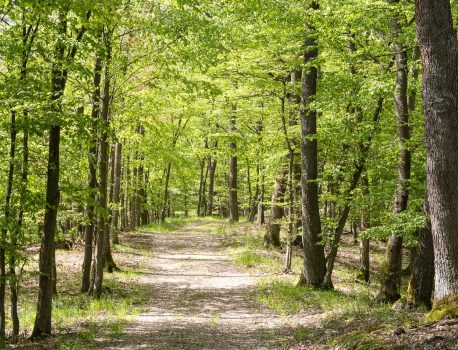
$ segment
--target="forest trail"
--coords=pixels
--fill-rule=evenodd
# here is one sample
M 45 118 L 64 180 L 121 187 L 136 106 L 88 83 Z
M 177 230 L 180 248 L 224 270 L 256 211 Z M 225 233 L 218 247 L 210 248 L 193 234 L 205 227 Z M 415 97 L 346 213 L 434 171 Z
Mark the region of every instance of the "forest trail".
M 236 267 L 226 255 L 221 235 L 211 234 L 221 223 L 216 221 L 201 221 L 189 225 L 173 233 L 156 234 L 137 232 L 123 236 L 124 244 L 152 251 L 152 258 L 141 263 L 147 269 L 140 273 L 139 283 L 147 285 L 149 292 L 149 308 L 125 328 L 121 338 L 114 340 L 105 340 L 98 344 L 97 349 L 159 349 L 290 349 L 288 336 L 291 332 L 291 320 L 278 317 L 270 310 L 252 300 L 250 296 L 257 281 L 260 276 L 254 276 Z

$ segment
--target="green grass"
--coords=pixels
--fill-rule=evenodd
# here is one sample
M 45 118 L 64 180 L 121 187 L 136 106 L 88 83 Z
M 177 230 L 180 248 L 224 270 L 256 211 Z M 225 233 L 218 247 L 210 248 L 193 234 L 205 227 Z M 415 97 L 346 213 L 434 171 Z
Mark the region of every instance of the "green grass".
M 139 227 L 137 230 L 138 231 L 150 233 L 172 233 L 184 227 L 189 224 L 203 220 L 212 220 L 217 218 L 208 217 L 204 217 L 191 216 L 189 217 L 177 217 L 167 218 L 165 222 L 159 222 L 150 224 L 146 226 Z
M 181 228 L 185 226 L 191 222 L 194 221 L 194 217 L 188 218 L 176 217 L 178 218 L 169 218 L 164 222 L 153 223 L 149 225 L 140 227 L 136 230 L 139 231 L 151 233 L 169 233 Z
M 265 272 L 269 272 L 278 273 L 282 271 L 284 267 L 284 256 L 277 250 L 264 247 L 263 242 L 264 231 L 251 224 L 226 224 L 218 227 L 214 232 L 223 237 L 224 244 L 229 255 L 236 265 L 249 269 L 253 268 Z M 299 257 L 293 257 L 293 270 L 300 271 L 301 262 Z
M 331 348 L 350 349 L 403 349 L 377 337 L 380 332 L 389 333 L 399 327 L 408 327 L 421 321 L 422 313 L 409 310 L 393 311 L 390 305 L 375 304 L 374 299 L 379 287 L 378 276 L 371 276 L 371 284 L 356 283 L 355 278 L 359 270 L 357 265 L 358 247 L 348 242 L 344 242 L 341 248 L 347 256 L 352 255 L 351 261 L 343 259 L 344 264 L 337 262 L 334 271 L 333 278 L 336 290 L 319 290 L 308 287 L 298 287 L 297 284 L 302 264 L 301 252 L 298 248 L 293 256 L 292 273 L 282 275 L 284 252 L 264 247 L 263 242 L 264 231 L 253 225 L 247 224 L 221 226 L 216 233 L 222 236 L 228 252 L 234 263 L 244 268 L 263 273 L 265 277 L 259 280 L 250 298 L 259 303 L 268 307 L 282 317 L 290 317 L 296 315 L 305 315 L 314 319 L 314 314 L 319 320 L 319 328 L 314 321 L 309 327 L 302 326 L 292 330 L 290 336 L 294 341 L 309 344 L 323 343 Z M 384 249 L 370 252 L 374 266 L 379 266 L 383 260 Z
M 335 290 L 316 290 L 310 287 L 300 287 L 296 285 L 296 280 L 290 277 L 287 276 L 283 277 L 278 277 L 263 279 L 259 282 L 256 288 L 256 299 L 261 303 L 267 306 L 280 315 L 294 315 L 306 309 L 313 311 L 323 311 L 344 312 L 350 310 L 357 310 L 363 307 L 368 307 L 370 304 L 370 295 L 345 293 Z
M 84 322 L 93 322 L 101 320 L 115 320 L 121 322 L 129 320 L 142 311 L 140 306 L 147 300 L 147 291 L 144 286 L 132 284 L 133 278 L 129 273 L 115 273 L 111 275 L 106 274 L 104 284 L 106 291 L 99 300 L 83 294 L 70 295 L 64 292 L 60 293 L 53 301 L 53 325 L 58 329 L 66 329 Z M 36 300 L 32 295 L 24 294 L 21 300 L 21 328 L 29 331 L 32 329 L 35 317 L 36 309 Z

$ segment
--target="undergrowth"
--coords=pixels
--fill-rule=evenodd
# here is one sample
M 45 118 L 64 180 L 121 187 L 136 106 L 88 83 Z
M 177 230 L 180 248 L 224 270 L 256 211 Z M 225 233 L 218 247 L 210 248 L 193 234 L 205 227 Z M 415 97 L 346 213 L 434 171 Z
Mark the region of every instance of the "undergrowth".
M 352 349 L 399 349 L 403 347 L 396 347 L 387 340 L 376 336 L 381 332 L 390 332 L 399 327 L 407 327 L 420 322 L 423 313 L 410 310 L 393 311 L 390 305 L 376 304 L 374 298 L 378 290 L 378 277 L 373 275 L 371 284 L 356 282 L 358 254 L 358 247 L 349 242 L 344 242 L 341 248 L 344 259 L 336 263 L 333 279 L 335 286 L 335 290 L 319 290 L 308 287 L 297 286 L 302 265 L 302 252 L 299 248 L 294 250 L 292 270 L 289 274 L 283 274 L 284 251 L 263 246 L 264 231 L 255 225 L 242 224 L 221 226 L 218 233 L 223 237 L 228 252 L 234 263 L 243 268 L 255 271 L 262 274 L 251 296 L 257 302 L 268 307 L 281 317 L 311 317 L 315 320 L 307 327 L 298 327 L 292 330 L 290 336 L 293 341 L 311 345 L 323 342 L 327 348 Z M 377 269 L 383 259 L 383 249 L 372 252 L 371 261 Z

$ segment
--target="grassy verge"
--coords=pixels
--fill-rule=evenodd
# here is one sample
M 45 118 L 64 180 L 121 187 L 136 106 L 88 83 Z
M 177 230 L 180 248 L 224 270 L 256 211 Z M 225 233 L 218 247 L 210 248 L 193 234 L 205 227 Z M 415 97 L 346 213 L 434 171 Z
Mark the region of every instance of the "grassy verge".
M 302 251 L 298 249 L 294 251 L 291 274 L 282 274 L 284 253 L 279 250 L 263 247 L 263 230 L 251 224 L 225 225 L 219 229 L 219 234 L 223 237 L 228 252 L 234 263 L 257 274 L 265 275 L 258 282 L 252 297 L 255 301 L 268 307 L 281 317 L 296 317 L 311 318 L 310 325 L 292 329 L 290 336 L 293 342 L 298 342 L 306 346 L 310 345 L 323 344 L 323 348 L 356 349 L 397 349 L 385 335 L 390 334 L 397 328 L 419 323 L 424 313 L 409 310 L 393 311 L 390 306 L 378 304 L 373 301 L 378 288 L 378 279 L 376 274 L 371 284 L 357 283 L 355 277 L 358 271 L 358 248 L 349 241 L 342 244 L 341 257 L 336 264 L 334 275 L 335 290 L 328 291 L 318 290 L 308 287 L 297 287 L 302 261 Z M 379 270 L 379 261 L 383 260 L 383 250 L 374 250 L 371 257 L 375 270 Z
M 67 275 L 58 285 L 59 294 L 53 299 L 53 327 L 56 337 L 51 340 L 50 349 L 87 349 L 96 345 L 96 337 L 105 336 L 110 338 L 119 336 L 125 327 L 133 318 L 141 312 L 148 298 L 146 287 L 136 283 L 135 275 L 130 272 L 117 272 L 112 274 L 105 274 L 104 285 L 105 289 L 101 299 L 96 299 L 78 292 L 80 279 L 75 276 L 71 278 Z M 26 339 L 26 335 L 32 331 L 36 310 L 36 294 L 28 291 L 21 294 L 20 307 L 20 322 L 24 337 L 23 346 L 32 348 L 39 345 L 29 343 Z M 66 252 L 67 255 L 72 253 Z

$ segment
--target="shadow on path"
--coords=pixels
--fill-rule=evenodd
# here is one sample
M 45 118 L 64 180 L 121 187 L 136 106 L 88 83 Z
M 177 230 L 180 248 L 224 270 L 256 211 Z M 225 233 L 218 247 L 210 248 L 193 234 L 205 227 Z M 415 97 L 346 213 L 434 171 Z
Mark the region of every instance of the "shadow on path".
M 142 271 L 138 272 L 139 283 L 149 286 L 149 305 L 143 314 L 135 318 L 134 322 L 127 326 L 119 339 L 99 338 L 97 345 L 97 349 L 188 349 L 289 349 L 291 329 L 285 320 L 277 317 L 270 310 L 255 302 L 252 297 L 254 287 L 259 276 L 253 276 L 236 268 L 225 253 L 220 237 L 208 233 L 217 227 L 219 223 L 200 222 L 186 227 L 176 234 L 131 233 L 122 237 L 124 244 L 153 253 L 147 265 L 142 264 Z

